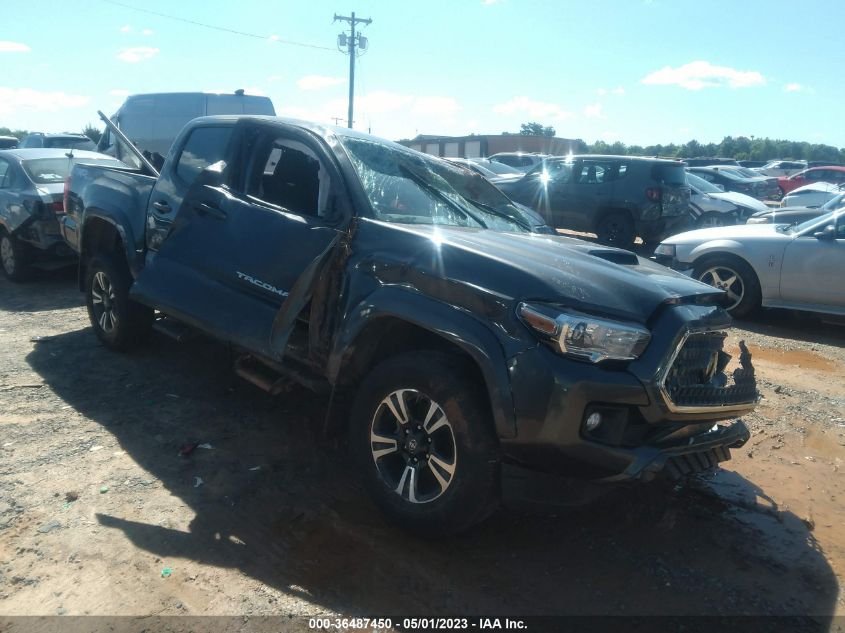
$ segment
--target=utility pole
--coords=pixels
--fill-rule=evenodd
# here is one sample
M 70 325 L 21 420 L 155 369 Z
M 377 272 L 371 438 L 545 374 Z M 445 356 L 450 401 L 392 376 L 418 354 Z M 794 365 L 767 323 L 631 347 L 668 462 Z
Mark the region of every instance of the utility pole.
M 351 33 L 348 37 L 346 33 L 341 33 L 338 37 L 338 43 L 339 49 L 346 47 L 350 57 L 349 80 L 348 128 L 353 128 L 354 81 L 356 47 L 361 50 L 367 49 L 367 38 L 360 35 L 360 33 L 356 33 L 356 24 L 360 23 L 368 26 L 373 20 L 369 19 L 356 18 L 355 12 L 351 12 L 351 16 L 346 16 L 334 15 L 334 22 L 340 21 L 344 21 L 350 24 Z

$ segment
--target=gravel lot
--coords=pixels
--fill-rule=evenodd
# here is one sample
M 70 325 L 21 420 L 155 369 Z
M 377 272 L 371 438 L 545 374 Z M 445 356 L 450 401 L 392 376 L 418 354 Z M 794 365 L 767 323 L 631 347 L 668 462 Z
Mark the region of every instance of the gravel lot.
M 467 536 L 438 541 L 417 540 L 386 523 L 359 488 L 340 442 L 322 437 L 323 403 L 298 388 L 274 399 L 232 375 L 227 349 L 207 341 L 177 344 L 157 334 L 142 351 L 130 356 L 115 355 L 96 344 L 72 273 L 43 276 L 22 286 L 0 282 L 0 614 L 189 614 L 193 615 L 340 614 L 807 614 L 825 623 L 832 614 L 845 615 L 838 579 L 845 575 L 845 486 L 845 328 L 789 313 L 773 312 L 739 324 L 734 336 L 749 342 L 765 399 L 747 420 L 753 437 L 718 474 L 683 487 L 639 486 L 605 496 L 591 505 L 538 516 L 504 511 Z M 180 447 L 193 442 L 211 445 L 180 457 Z

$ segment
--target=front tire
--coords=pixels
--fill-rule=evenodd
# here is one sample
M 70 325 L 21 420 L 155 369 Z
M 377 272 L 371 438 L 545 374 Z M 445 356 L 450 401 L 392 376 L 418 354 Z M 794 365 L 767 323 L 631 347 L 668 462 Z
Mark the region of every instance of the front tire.
M 0 263 L 2 266 L 3 272 L 7 279 L 14 282 L 18 282 L 26 280 L 30 275 L 29 259 L 26 245 L 21 242 L 3 230 L 0 236 Z
M 349 431 L 349 443 L 353 457 L 368 491 L 384 513 L 406 529 L 427 536 L 459 533 L 480 522 L 496 509 L 499 498 L 499 458 L 497 444 L 490 425 L 489 407 L 485 406 L 481 388 L 466 378 L 467 372 L 460 358 L 433 352 L 417 352 L 397 356 L 381 363 L 362 381 L 353 407 Z
M 730 303 L 726 308 L 731 315 L 738 318 L 747 316 L 759 307 L 761 302 L 761 289 L 756 273 L 746 262 L 734 257 L 724 256 L 709 259 L 695 266 L 693 276 L 698 280 L 727 292 Z
M 109 349 L 122 352 L 126 351 L 146 340 L 150 333 L 154 316 L 153 310 L 129 299 L 128 293 L 131 285 L 131 276 L 126 266 L 121 266 L 108 258 L 94 257 L 87 266 L 86 291 L 86 304 L 90 320 L 97 338 Z

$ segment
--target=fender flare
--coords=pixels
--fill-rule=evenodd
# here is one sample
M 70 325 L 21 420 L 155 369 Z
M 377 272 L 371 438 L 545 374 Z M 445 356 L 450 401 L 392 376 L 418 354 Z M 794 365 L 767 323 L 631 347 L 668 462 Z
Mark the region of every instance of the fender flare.
M 468 354 L 478 366 L 483 377 L 492 413 L 495 430 L 499 438 L 515 438 L 517 433 L 513 400 L 510 387 L 507 359 L 502 345 L 488 327 L 472 316 L 447 304 L 399 287 L 384 286 L 374 291 L 365 299 L 349 310 L 341 328 L 335 336 L 328 364 L 327 376 L 331 384 L 336 385 L 341 371 L 349 359 L 357 338 L 365 328 L 379 318 L 399 319 L 442 338 Z

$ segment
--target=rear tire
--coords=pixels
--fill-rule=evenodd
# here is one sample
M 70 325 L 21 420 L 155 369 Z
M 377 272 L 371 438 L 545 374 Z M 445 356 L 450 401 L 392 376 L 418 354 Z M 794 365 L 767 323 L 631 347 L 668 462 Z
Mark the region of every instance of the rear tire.
M 499 457 L 497 443 L 490 424 L 490 415 L 479 387 L 467 379 L 462 359 L 447 354 L 423 351 L 398 355 L 379 364 L 362 381 L 353 407 L 349 430 L 349 444 L 353 459 L 368 491 L 383 512 L 402 527 L 425 536 L 461 533 L 486 518 L 496 509 L 499 499 Z
M 596 226 L 596 233 L 599 243 L 625 249 L 630 249 L 633 245 L 636 237 L 634 223 L 630 215 L 624 211 L 614 211 L 608 213 L 601 217 Z
M 87 265 L 85 300 L 90 320 L 97 338 L 109 349 L 122 352 L 129 350 L 146 340 L 150 333 L 154 316 L 153 310 L 129 299 L 128 294 L 132 281 L 126 264 L 121 265 L 106 257 L 94 257 Z
M 695 266 L 693 274 L 694 278 L 707 284 L 727 291 L 732 304 L 727 309 L 732 316 L 739 318 L 747 316 L 757 309 L 761 302 L 761 289 L 756 273 L 747 263 L 738 258 L 726 255 L 709 258 Z
M 20 282 L 25 280 L 31 275 L 31 270 L 29 266 L 30 260 L 27 245 L 21 242 L 4 230 L 0 234 L 0 264 L 7 279 L 13 282 Z

